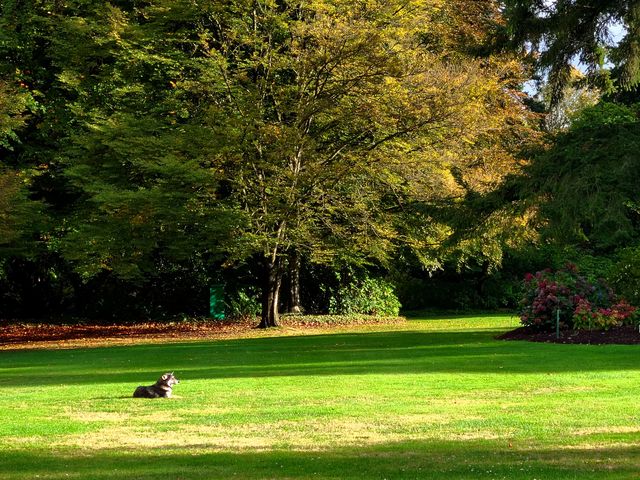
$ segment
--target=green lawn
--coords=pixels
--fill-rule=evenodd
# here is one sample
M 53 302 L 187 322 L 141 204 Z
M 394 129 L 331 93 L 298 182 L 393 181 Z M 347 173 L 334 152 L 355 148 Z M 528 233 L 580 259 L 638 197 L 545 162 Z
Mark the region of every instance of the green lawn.
M 256 332 L 257 338 L 76 349 L 0 351 L 0 414 L 1 479 L 229 479 L 551 479 L 640 479 L 640 346 L 576 346 L 497 341 L 493 336 L 516 325 L 516 319 L 493 315 L 483 317 L 412 319 L 407 325 L 299 336 L 273 336 Z M 179 398 L 150 400 L 130 398 L 136 385 L 152 383 L 161 372 L 173 370 L 182 382 L 174 391 Z

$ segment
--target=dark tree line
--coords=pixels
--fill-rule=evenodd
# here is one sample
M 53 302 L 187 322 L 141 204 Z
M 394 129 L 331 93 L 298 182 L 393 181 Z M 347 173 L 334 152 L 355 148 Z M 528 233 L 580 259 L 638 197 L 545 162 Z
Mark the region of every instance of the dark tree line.
M 475 298 L 486 296 L 488 282 L 526 246 L 559 241 L 592 251 L 613 251 L 636 244 L 637 229 L 633 146 L 610 149 L 609 143 L 632 138 L 638 123 L 633 102 L 631 87 L 637 81 L 637 2 L 597 2 L 477 1 L 281 2 L 242 0 L 201 4 L 188 0 L 117 1 L 7 0 L 0 7 L 0 296 L 0 315 L 40 316 L 52 311 L 83 316 L 100 315 L 100 303 L 122 306 L 115 315 L 154 316 L 159 312 L 193 314 L 206 311 L 206 289 L 210 283 L 225 282 L 234 291 L 261 291 L 261 327 L 275 326 L 284 303 L 296 312 L 306 300 L 319 310 L 326 297 L 315 285 L 354 269 L 374 274 L 410 271 L 426 279 L 460 275 L 476 279 Z M 537 67 L 549 69 L 553 100 L 566 85 L 565 64 L 577 54 L 593 66 L 611 20 L 626 24 L 628 35 L 608 56 L 616 65 L 610 72 L 595 66 L 590 78 L 607 78 L 611 102 L 585 113 L 566 133 L 544 139 L 538 116 L 529 109 L 522 85 L 535 68 L 518 47 L 527 42 L 544 47 Z

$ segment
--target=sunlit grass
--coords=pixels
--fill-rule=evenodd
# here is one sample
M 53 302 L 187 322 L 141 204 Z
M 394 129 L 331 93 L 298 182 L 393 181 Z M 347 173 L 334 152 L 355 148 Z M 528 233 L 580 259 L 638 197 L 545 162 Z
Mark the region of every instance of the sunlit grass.
M 414 318 L 405 325 L 371 327 L 303 335 L 288 330 L 285 337 L 255 332 L 255 338 L 78 349 L 0 351 L 0 386 L 4 387 L 0 403 L 0 448 L 5 453 L 0 479 L 55 478 L 127 479 L 132 478 L 271 478 L 400 479 L 421 478 L 592 479 L 601 478 L 628 479 L 640 477 L 640 352 L 637 346 L 602 346 L 537 344 L 494 340 L 496 334 L 516 326 L 513 317 L 496 315 L 476 317 Z M 151 384 L 163 371 L 174 371 L 182 383 L 175 388 L 177 398 L 151 400 L 130 398 L 137 384 Z

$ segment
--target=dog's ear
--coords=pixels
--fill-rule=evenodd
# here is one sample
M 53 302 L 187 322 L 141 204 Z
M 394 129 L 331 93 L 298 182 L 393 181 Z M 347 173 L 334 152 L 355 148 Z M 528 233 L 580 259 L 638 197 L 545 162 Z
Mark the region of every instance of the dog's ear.
M 163 380 L 167 380 L 169 377 L 169 375 L 165 374 L 163 375 L 162 375 L 161 379 Z

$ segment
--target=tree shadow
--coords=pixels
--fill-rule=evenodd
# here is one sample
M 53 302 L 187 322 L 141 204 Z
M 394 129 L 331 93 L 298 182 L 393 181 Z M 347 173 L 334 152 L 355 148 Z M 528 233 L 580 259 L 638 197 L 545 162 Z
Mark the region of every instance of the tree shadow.
M 67 478 L 90 478 L 94 480 L 145 479 L 224 479 L 228 478 L 257 479 L 339 479 L 344 480 L 377 479 L 533 479 L 631 479 L 640 476 L 640 450 L 635 446 L 620 446 L 554 449 L 548 448 L 510 448 L 507 440 L 498 442 L 469 440 L 455 441 L 418 441 L 387 443 L 310 451 L 291 451 L 284 448 L 272 450 L 242 449 L 217 452 L 209 449 L 221 447 L 212 443 L 165 448 L 149 448 L 129 451 L 122 449 L 92 451 L 12 450 L 11 455 L 6 455 L 3 467 L 3 478 L 7 480 L 34 478 L 62 479 Z
M 0 386 L 10 387 L 48 385 L 152 383 L 163 371 L 174 371 L 183 382 L 193 379 L 254 378 L 285 376 L 449 373 L 454 374 L 510 374 L 637 370 L 638 346 L 616 345 L 601 346 L 548 344 L 498 341 L 494 339 L 499 330 L 466 332 L 440 332 L 406 331 L 352 333 L 189 342 L 65 350 L 0 351 Z

